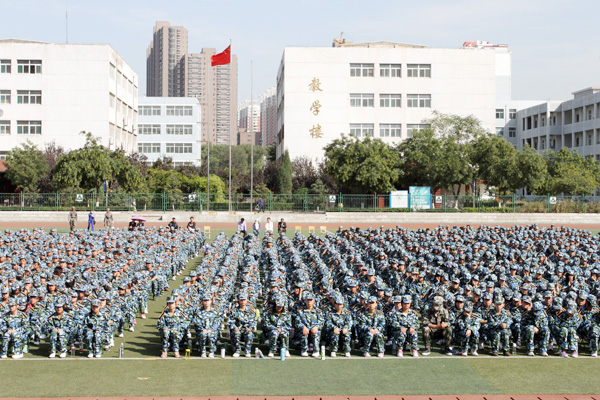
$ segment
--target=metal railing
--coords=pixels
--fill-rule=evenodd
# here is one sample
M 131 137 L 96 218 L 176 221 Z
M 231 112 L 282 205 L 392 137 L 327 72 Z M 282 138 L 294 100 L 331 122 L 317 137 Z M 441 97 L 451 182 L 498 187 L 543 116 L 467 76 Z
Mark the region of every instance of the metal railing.
M 519 196 L 515 195 L 507 196 L 487 197 L 468 195 L 408 195 L 400 202 L 393 201 L 390 195 L 362 194 L 271 194 L 250 196 L 246 194 L 233 194 L 230 201 L 227 194 L 210 194 L 210 211 L 258 211 L 259 198 L 263 199 L 265 212 L 277 212 L 284 211 L 304 213 L 345 212 L 448 212 L 542 213 L 600 213 L 600 196 Z M 73 206 L 79 211 L 103 211 L 109 208 L 114 211 L 140 212 L 145 211 L 207 211 L 208 197 L 206 193 L 112 193 L 107 194 L 85 193 L 0 193 L 0 211 L 69 211 Z

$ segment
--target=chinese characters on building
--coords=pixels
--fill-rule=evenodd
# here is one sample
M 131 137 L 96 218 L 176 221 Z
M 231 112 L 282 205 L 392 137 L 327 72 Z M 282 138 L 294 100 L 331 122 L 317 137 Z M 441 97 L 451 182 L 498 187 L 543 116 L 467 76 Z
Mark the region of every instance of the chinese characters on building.
M 309 129 L 309 133 L 311 137 L 315 138 L 319 138 L 323 137 L 322 129 L 320 124 L 313 124 L 312 128 Z M 309 90 L 313 92 L 313 93 L 318 92 L 322 92 L 321 83 L 319 79 L 315 77 L 311 81 L 308 86 Z M 321 110 L 322 105 L 319 99 L 317 99 L 312 102 L 310 109 L 311 113 L 316 117 L 318 116 Z

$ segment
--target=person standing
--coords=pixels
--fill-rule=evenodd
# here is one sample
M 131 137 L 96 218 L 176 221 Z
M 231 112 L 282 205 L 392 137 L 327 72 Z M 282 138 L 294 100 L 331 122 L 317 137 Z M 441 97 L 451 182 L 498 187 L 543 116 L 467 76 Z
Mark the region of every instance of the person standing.
M 258 212 L 264 212 L 264 200 L 261 196 L 258 201 Z
M 113 228 L 114 224 L 113 218 L 113 214 L 110 211 L 110 209 L 107 209 L 107 210 L 104 217 L 104 225 L 107 230 L 109 230 Z
M 93 211 L 90 211 L 88 215 L 88 228 L 87 226 L 88 231 L 94 231 L 95 219 L 94 214 L 93 216 Z
M 72 209 L 69 214 L 68 220 L 70 227 L 70 231 L 73 232 L 76 228 L 77 217 L 77 213 L 75 207 L 72 207 Z
M 270 218 L 269 216 L 265 224 L 265 234 L 272 234 L 273 232 L 273 223 Z

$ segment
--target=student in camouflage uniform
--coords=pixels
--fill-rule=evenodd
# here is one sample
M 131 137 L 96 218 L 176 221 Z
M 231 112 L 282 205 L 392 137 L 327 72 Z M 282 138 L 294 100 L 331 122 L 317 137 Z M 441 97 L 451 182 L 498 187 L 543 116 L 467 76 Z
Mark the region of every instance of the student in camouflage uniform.
M 12 359 L 18 359 L 23 357 L 23 348 L 28 330 L 28 321 L 27 317 L 23 312 L 18 310 L 18 305 L 15 299 L 11 298 L 7 303 L 9 311 L 5 313 L 0 321 L 0 333 L 2 336 L 2 346 L 0 354 L 0 358 L 7 358 L 10 349 L 12 348 Z
M 49 317 L 47 327 L 51 350 L 49 358 L 53 358 L 56 356 L 57 346 L 60 353 L 60 358 L 65 358 L 67 354 L 68 346 L 71 335 L 71 331 L 73 323 L 73 319 L 69 314 L 64 312 L 64 305 L 61 300 L 55 303 L 55 312 Z
M 566 314 L 564 312 L 559 320 L 560 336 L 561 357 L 565 358 L 569 356 L 567 352 L 571 351 L 571 357 L 578 358 L 578 342 L 579 338 L 577 334 L 577 330 L 581 322 L 581 318 L 574 304 L 567 306 Z
M 83 324 L 85 331 L 86 346 L 88 351 L 88 358 L 94 358 L 92 357 L 101 358 L 102 356 L 102 346 L 103 346 L 106 334 L 106 326 L 107 322 L 105 318 L 105 314 L 100 310 L 101 306 L 101 302 L 98 298 L 91 301 L 91 310 L 85 317 Z
M 324 332 L 330 347 L 330 354 L 332 358 L 336 358 L 340 340 L 341 337 L 342 345 L 342 350 L 347 358 L 351 356 L 351 338 L 353 323 L 352 315 L 348 309 L 344 307 L 344 301 L 343 296 L 341 294 L 334 296 L 334 311 L 326 314 Z
M 531 307 L 528 303 L 524 308 L 521 322 L 523 333 L 522 337 L 527 348 L 528 356 L 534 356 L 535 340 L 537 337 L 539 345 L 540 355 L 545 357 L 549 355 L 547 352 L 550 333 L 548 325 L 548 317 L 542 303 L 540 302 L 535 302 Z
M 492 346 L 491 353 L 492 356 L 497 356 L 501 350 L 505 356 L 510 356 L 510 342 L 511 330 L 510 332 L 511 318 L 510 313 L 504 308 L 505 304 L 504 299 L 500 297 L 497 297 L 494 302 L 494 307 L 488 312 L 486 317 L 488 329 L 490 333 Z
M 220 319 L 216 310 L 212 308 L 212 297 L 208 292 L 203 296 L 202 307 L 197 312 L 192 322 L 195 327 L 196 337 L 199 343 L 199 348 L 201 352 L 201 358 L 207 358 L 207 348 L 208 350 L 208 357 L 213 358 L 216 351 L 216 343 L 218 338 L 220 325 Z
M 471 303 L 468 303 L 463 306 L 462 313 L 454 320 L 454 332 L 457 343 L 459 344 L 462 356 L 467 356 L 470 349 L 471 351 L 471 355 L 478 356 L 479 330 L 481 325 L 479 316 L 473 314 L 473 307 Z
M 378 357 L 381 358 L 384 356 L 384 343 L 385 321 L 385 316 L 381 311 L 377 309 L 377 298 L 374 296 L 370 296 L 368 300 L 366 310 L 359 318 L 358 325 L 362 343 L 363 343 L 362 351 L 364 357 L 370 357 L 370 349 L 374 341 L 375 343 Z
M 425 349 L 422 353 L 424 356 L 430 354 L 431 348 L 431 337 L 440 336 L 444 338 L 445 346 L 444 353 L 447 355 L 452 355 L 452 349 L 450 348 L 452 339 L 452 328 L 449 324 L 449 314 L 443 305 L 443 298 L 439 296 L 436 296 L 431 307 L 425 311 L 422 325 L 423 329 L 423 334 L 425 345 Z
M 251 357 L 252 345 L 254 338 L 254 333 L 257 326 L 256 315 L 256 311 L 254 307 L 248 304 L 248 297 L 246 293 L 240 293 L 238 296 L 238 304 L 233 307 L 229 315 L 229 328 L 230 336 L 232 339 L 232 345 L 234 352 L 232 357 L 236 358 L 240 356 L 242 344 L 244 345 L 245 353 L 245 357 Z
M 305 306 L 300 309 L 297 314 L 296 329 L 298 329 L 300 333 L 301 356 L 306 357 L 308 356 L 309 341 L 313 348 L 312 357 L 319 357 L 321 332 L 324 322 L 321 310 L 314 307 L 315 303 L 315 295 L 310 292 L 304 292 L 304 300 Z
M 415 311 L 411 309 L 412 298 L 409 294 L 402 297 L 396 295 L 392 300 L 394 304 L 394 309 L 388 315 L 387 323 L 392 332 L 393 341 L 397 348 L 397 357 L 403 357 L 403 350 L 405 346 L 405 342 L 408 342 L 413 357 L 418 357 L 418 339 L 417 332 L 419 324 L 419 318 Z
M 285 308 L 286 302 L 285 298 L 279 296 L 274 298 L 274 307 L 266 312 L 263 322 L 265 333 L 269 341 L 269 351 L 268 356 L 273 358 L 279 344 L 282 349 L 285 349 L 286 355 L 288 358 L 290 356 L 289 349 L 289 337 L 292 326 L 291 317 L 290 313 Z
M 177 307 L 175 299 L 171 297 L 167 297 L 167 310 L 164 311 L 158 319 L 157 324 L 157 328 L 161 336 L 162 349 L 161 358 L 167 358 L 170 346 L 173 350 L 175 359 L 180 357 L 179 346 L 182 334 L 182 330 L 181 328 L 184 316 L 181 310 Z

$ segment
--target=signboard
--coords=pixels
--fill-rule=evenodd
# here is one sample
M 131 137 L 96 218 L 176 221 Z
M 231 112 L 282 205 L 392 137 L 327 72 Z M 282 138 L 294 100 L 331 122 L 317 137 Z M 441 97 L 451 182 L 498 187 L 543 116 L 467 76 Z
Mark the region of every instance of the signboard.
M 82 194 L 76 194 L 76 198 L 75 201 L 78 202 L 83 202 L 84 200 L 84 195 Z
M 409 208 L 420 210 L 421 209 L 430 209 L 431 207 L 432 199 L 430 187 L 409 187 Z
M 336 195 L 329 195 L 329 202 L 331 203 L 335 203 L 336 199 Z
M 190 194 L 188 197 L 188 202 L 190 203 L 194 203 L 196 200 L 196 194 Z
M 555 197 L 550 197 L 549 199 L 549 203 L 552 204 L 552 205 L 557 204 L 557 198 Z
M 439 204 L 443 203 L 443 196 L 435 196 L 435 203 Z
M 409 207 L 408 196 L 409 192 L 405 190 L 401 191 L 394 191 L 390 193 L 390 208 L 407 208 Z

